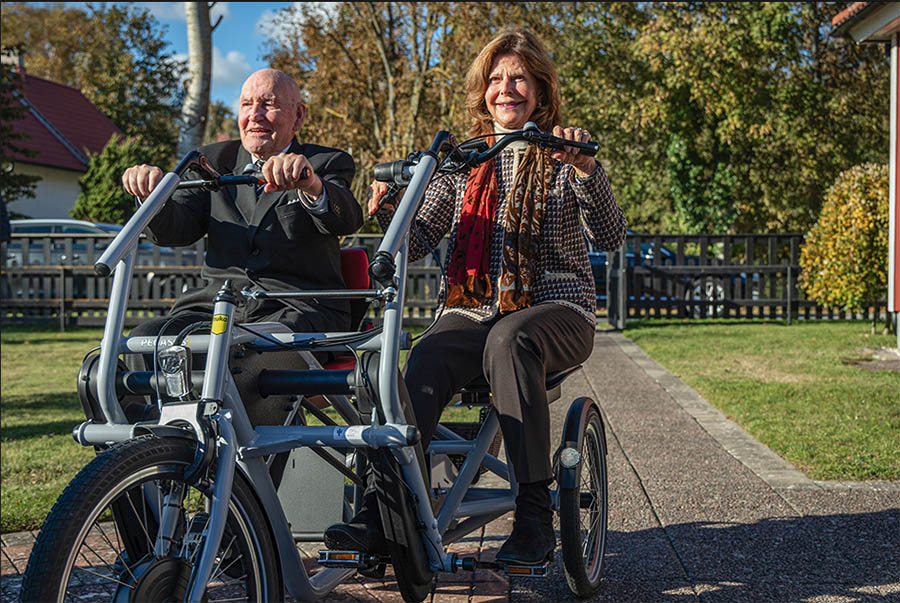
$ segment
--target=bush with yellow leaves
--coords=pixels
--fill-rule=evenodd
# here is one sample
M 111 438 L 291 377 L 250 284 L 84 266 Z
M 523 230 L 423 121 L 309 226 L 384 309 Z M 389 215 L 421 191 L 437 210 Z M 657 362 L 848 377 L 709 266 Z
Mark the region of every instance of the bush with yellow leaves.
M 862 310 L 867 304 L 886 298 L 887 278 L 889 212 L 889 170 L 887 165 L 865 163 L 842 172 L 827 192 L 819 218 L 808 234 L 801 252 L 799 283 L 809 297 L 830 308 L 848 311 Z

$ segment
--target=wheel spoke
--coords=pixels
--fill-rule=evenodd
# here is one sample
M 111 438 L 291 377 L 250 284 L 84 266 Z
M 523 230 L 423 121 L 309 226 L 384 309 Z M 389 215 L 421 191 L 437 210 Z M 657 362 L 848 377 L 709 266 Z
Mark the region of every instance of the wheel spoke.
M 123 493 L 125 499 L 128 501 L 129 505 L 137 518 L 137 521 L 147 540 L 148 550 L 153 550 L 153 544 L 145 524 L 146 518 L 146 514 L 143 515 L 139 514 L 134 504 L 132 497 L 128 491 Z M 138 489 L 141 495 L 141 499 L 143 503 L 144 510 L 146 513 L 146 501 L 143 495 L 143 487 L 139 485 Z

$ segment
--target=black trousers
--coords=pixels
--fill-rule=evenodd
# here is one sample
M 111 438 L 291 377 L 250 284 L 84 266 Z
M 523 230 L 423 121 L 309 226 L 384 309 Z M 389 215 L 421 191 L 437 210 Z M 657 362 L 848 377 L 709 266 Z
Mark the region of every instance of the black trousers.
M 550 457 L 549 408 L 545 386 L 546 373 L 566 369 L 586 361 L 593 349 L 594 329 L 578 312 L 560 304 L 547 303 L 520 310 L 483 324 L 453 313 L 442 316 L 432 330 L 410 352 L 405 372 L 405 378 L 418 426 L 422 434 L 422 446 L 426 449 L 433 436 L 443 410 L 455 393 L 482 373 L 491 385 L 493 404 L 497 409 L 508 458 L 520 483 L 543 481 L 553 478 Z

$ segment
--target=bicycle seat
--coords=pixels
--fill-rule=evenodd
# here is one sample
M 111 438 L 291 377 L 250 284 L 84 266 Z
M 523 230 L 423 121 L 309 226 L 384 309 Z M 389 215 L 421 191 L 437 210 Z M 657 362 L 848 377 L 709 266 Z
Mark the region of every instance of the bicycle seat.
M 490 397 L 491 390 L 490 386 L 483 374 L 470 382 L 459 391 L 460 397 L 460 404 L 471 406 L 474 405 L 486 405 L 490 403 Z M 554 395 L 548 395 L 548 401 L 551 402 L 559 398 L 558 389 L 562 383 L 568 376 L 581 369 L 583 365 L 577 365 L 561 371 L 555 371 L 547 373 L 545 382 L 546 390 Z

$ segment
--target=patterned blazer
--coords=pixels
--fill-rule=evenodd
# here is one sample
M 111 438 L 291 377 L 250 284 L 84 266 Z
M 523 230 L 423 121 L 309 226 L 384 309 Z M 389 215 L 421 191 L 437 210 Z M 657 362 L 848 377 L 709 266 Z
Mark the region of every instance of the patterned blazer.
M 625 217 L 615 199 L 606 174 L 599 162 L 593 174 L 583 179 L 576 177 L 575 167 L 555 160 L 555 170 L 553 184 L 548 194 L 535 273 L 533 304 L 556 303 L 572 308 L 593 324 L 596 312 L 596 292 L 583 232 L 587 234 L 597 248 L 607 251 L 617 250 L 624 242 L 626 231 Z M 449 246 L 446 257 L 452 256 L 468 175 L 463 173 L 437 180 L 430 185 L 415 220 L 415 227 L 430 248 L 436 248 L 442 236 L 449 232 Z M 503 228 L 514 171 L 521 157 L 521 151 L 506 150 L 494 159 L 498 182 L 498 204 L 493 223 L 490 266 L 493 300 L 476 308 L 445 308 L 446 312 L 458 313 L 477 321 L 487 321 L 497 314 L 498 306 L 497 294 L 504 232 Z M 419 259 L 429 252 L 416 235 L 410 237 L 410 260 Z M 444 305 L 446 290 L 443 282 L 438 303 Z M 389 221 L 379 214 L 379 221 L 384 228 Z

